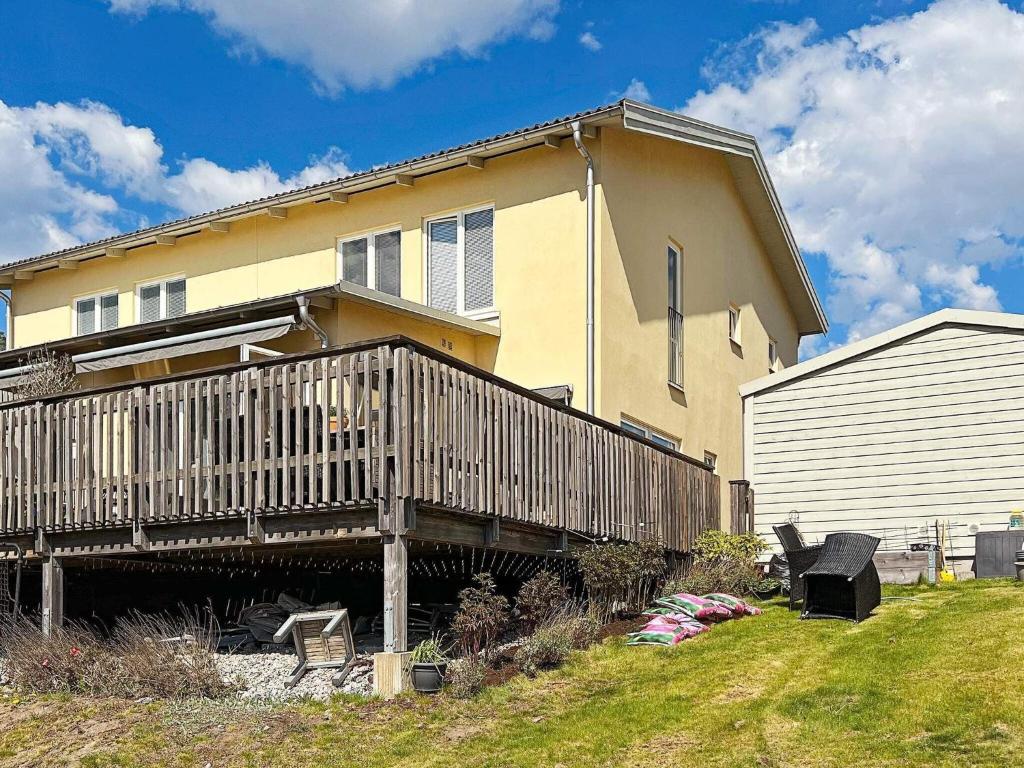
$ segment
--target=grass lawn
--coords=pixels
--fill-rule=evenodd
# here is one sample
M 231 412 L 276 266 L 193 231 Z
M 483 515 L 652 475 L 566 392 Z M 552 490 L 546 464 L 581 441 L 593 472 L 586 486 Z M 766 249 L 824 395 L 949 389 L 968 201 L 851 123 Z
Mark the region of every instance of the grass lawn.
M 861 626 L 839 621 L 800 622 L 778 602 L 760 617 L 727 623 L 674 649 L 628 648 L 617 638 L 576 656 L 565 668 L 531 681 L 520 677 L 469 702 L 421 697 L 366 704 L 349 700 L 271 708 L 248 708 L 220 703 L 140 703 L 60 697 L 0 698 L 0 766 L 73 765 L 104 766 L 363 766 L 614 766 L 618 765 L 787 766 L 1013 766 L 1024 761 L 1024 585 L 1008 581 L 988 581 L 929 588 L 889 589 L 886 594 L 914 600 L 889 600 Z

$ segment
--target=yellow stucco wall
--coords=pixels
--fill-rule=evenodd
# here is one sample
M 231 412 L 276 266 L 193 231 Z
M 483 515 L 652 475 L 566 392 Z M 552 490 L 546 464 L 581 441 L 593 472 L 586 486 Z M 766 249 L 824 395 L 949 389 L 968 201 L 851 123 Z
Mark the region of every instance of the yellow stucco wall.
M 585 214 L 582 160 L 570 145 L 558 150 L 538 148 L 488 160 L 485 171 L 465 168 L 418 179 L 413 189 L 395 186 L 351 196 L 349 204 L 319 203 L 290 208 L 286 220 L 261 216 L 232 223 L 230 233 L 205 232 L 179 239 L 174 246 L 154 245 L 130 251 L 125 259 L 93 259 L 73 271 L 52 270 L 14 288 L 14 342 L 19 348 L 70 336 L 74 298 L 117 289 L 121 326 L 135 322 L 137 285 L 162 277 L 184 275 L 187 280 L 187 311 L 195 312 L 332 284 L 337 281 L 336 239 L 393 226 L 402 228 L 402 297 L 419 302 L 424 300 L 424 219 L 484 204 L 494 204 L 495 298 L 503 331 L 500 347 L 486 341 L 459 341 L 465 351 L 448 350 L 529 387 L 571 383 L 585 399 L 583 289 Z M 338 335 L 341 342 L 391 334 L 412 327 L 397 320 L 376 327 L 365 311 L 348 319 L 354 325 Z M 436 346 L 453 335 L 423 332 L 421 339 Z
M 117 290 L 121 326 L 135 322 L 137 285 L 161 277 L 184 275 L 187 279 L 187 310 L 195 312 L 332 284 L 337 281 L 336 239 L 393 226 L 402 228 L 402 297 L 424 301 L 424 220 L 433 216 L 487 204 L 494 204 L 495 299 L 502 337 L 474 336 L 354 302 L 315 313 L 335 344 L 404 333 L 529 388 L 571 383 L 577 408 L 586 405 L 585 338 L 585 235 L 584 164 L 570 141 L 558 149 L 536 148 L 488 160 L 484 170 L 465 168 L 420 178 L 412 189 L 394 186 L 352 196 L 348 204 L 318 203 L 290 208 L 286 220 L 261 216 L 233 223 L 229 233 L 204 232 L 180 239 L 174 246 L 151 246 L 130 251 L 125 259 L 95 259 L 72 271 L 49 271 L 14 287 L 14 340 L 19 347 L 66 337 L 72 333 L 72 304 L 75 297 Z M 723 481 L 741 477 L 742 447 L 739 384 L 767 373 L 768 335 L 776 339 L 782 366 L 796 362 L 798 340 L 795 319 L 720 153 L 617 128 L 602 128 L 600 140 L 588 140 L 598 168 L 597 415 L 617 423 L 624 414 L 681 440 L 682 451 L 700 459 L 706 450 L 716 454 Z M 666 245 L 671 241 L 682 247 L 684 264 L 685 380 L 682 393 L 668 385 Z M 169 361 L 172 373 L 237 360 L 237 350 Z M 742 307 L 742 347 L 733 346 L 726 336 L 730 301 Z M 311 334 L 294 334 L 267 345 L 285 351 L 316 348 Z M 122 371 L 125 378 L 164 371 Z
M 622 130 L 605 130 L 602 135 L 598 343 L 600 416 L 617 422 L 624 414 L 680 440 L 683 452 L 700 459 L 707 450 L 718 456 L 718 469 L 724 481 L 742 478 L 741 403 L 736 393 L 740 384 L 768 373 L 768 335 L 777 340 L 781 367 L 797 362 L 797 323 L 721 154 Z M 668 385 L 667 248 L 671 241 L 683 252 L 684 378 L 682 391 Z M 732 302 L 741 308 L 741 347 L 728 339 L 728 307 Z M 723 500 L 727 500 L 729 487 L 723 481 Z

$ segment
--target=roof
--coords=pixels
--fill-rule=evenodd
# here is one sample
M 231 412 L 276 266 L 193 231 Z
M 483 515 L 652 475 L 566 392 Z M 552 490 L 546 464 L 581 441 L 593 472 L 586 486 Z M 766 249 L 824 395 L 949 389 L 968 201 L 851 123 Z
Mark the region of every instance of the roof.
M 944 326 L 967 326 L 1005 330 L 1024 331 L 1024 315 L 961 309 L 943 309 L 854 343 L 836 349 L 773 374 L 768 375 L 742 385 L 739 389 L 740 395 L 745 398 L 839 365 L 847 361 Z
M 611 124 L 724 153 L 737 185 L 795 313 L 800 335 L 826 332 L 828 324 L 754 137 L 635 101 L 623 100 L 616 103 L 542 122 L 535 125 L 340 178 L 57 251 L 0 265 L 0 283 L 9 285 L 40 270 L 77 266 L 74 262 L 111 255 L 121 255 L 128 249 L 149 246 L 161 239 L 194 234 L 215 225 L 312 202 L 345 201 L 348 195 L 397 183 L 411 183 L 415 178 L 458 167 L 570 136 L 573 121 L 590 128 Z
M 314 318 L 317 307 L 328 307 L 337 299 L 363 304 L 399 314 L 415 317 L 421 321 L 476 336 L 500 336 L 500 329 L 495 325 L 470 319 L 341 280 L 335 285 L 290 293 L 264 299 L 187 314 L 181 317 L 125 326 L 84 335 L 64 338 L 46 343 L 0 351 L 0 376 L 6 370 L 22 365 L 35 353 L 45 349 L 66 354 L 82 354 L 106 349 L 110 346 L 144 342 L 169 336 L 217 328 L 239 322 L 278 316 L 285 312 L 294 312 L 297 307 L 296 298 L 303 297 L 312 300 Z

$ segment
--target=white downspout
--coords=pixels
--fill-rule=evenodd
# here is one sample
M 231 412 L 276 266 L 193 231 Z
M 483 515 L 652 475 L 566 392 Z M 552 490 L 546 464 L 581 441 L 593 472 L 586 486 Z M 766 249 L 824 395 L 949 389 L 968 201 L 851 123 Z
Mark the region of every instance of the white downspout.
M 586 409 L 588 414 L 595 415 L 595 342 L 594 325 L 595 259 L 594 251 L 595 243 L 594 165 L 593 159 L 583 142 L 580 121 L 573 121 L 571 125 L 575 145 L 587 164 L 586 187 L 587 213 L 586 248 L 586 372 L 587 386 Z

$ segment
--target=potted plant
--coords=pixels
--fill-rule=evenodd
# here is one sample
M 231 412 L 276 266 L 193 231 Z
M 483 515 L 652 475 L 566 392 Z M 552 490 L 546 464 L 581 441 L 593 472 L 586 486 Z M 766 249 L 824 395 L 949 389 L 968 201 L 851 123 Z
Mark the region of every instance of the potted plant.
M 411 679 L 413 687 L 416 691 L 424 693 L 433 693 L 441 690 L 446 672 L 449 659 L 445 650 L 441 644 L 438 635 L 420 642 L 414 649 L 411 658 Z
M 767 600 L 779 593 L 781 586 L 781 582 L 775 578 L 767 577 L 759 580 L 753 587 L 753 593 L 758 599 Z

